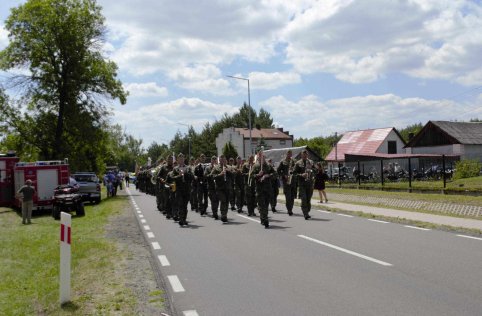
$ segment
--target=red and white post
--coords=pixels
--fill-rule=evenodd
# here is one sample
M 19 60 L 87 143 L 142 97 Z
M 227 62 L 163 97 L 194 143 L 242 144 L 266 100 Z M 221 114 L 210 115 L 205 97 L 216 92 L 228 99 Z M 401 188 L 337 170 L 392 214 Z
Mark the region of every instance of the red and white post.
M 71 257 L 71 215 L 62 211 L 61 216 L 60 239 L 60 305 L 70 301 L 70 291 Z

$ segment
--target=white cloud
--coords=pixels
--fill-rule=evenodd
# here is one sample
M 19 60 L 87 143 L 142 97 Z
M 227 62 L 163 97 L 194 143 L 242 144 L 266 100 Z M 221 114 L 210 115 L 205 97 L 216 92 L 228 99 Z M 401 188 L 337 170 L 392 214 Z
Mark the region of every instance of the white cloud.
M 340 80 L 355 83 L 370 83 L 390 73 L 401 72 L 415 77 L 436 79 L 443 78 L 467 85 L 481 84 L 478 71 L 482 66 L 475 61 L 482 52 L 482 36 L 479 31 L 482 27 L 482 11 L 481 6 L 469 1 L 388 1 L 380 0 L 348 1 L 320 1 L 298 14 L 285 28 L 282 38 L 287 45 L 286 52 L 287 62 L 293 65 L 296 71 L 303 73 L 328 72 Z M 459 75 L 466 72 L 470 75 Z
M 360 129 L 392 127 L 403 127 L 420 122 L 424 124 L 429 120 L 468 119 L 464 117 L 454 117 L 454 113 L 463 114 L 467 109 L 471 109 L 470 105 L 458 103 L 448 100 L 430 100 L 419 98 L 404 98 L 391 94 L 384 95 L 373 95 L 329 100 L 324 102 L 312 95 L 306 96 L 297 101 L 291 101 L 282 96 L 277 96 L 260 103 L 262 107 L 267 109 L 280 125 L 285 126 L 296 137 L 312 137 L 321 135 L 326 136 L 336 132 L 340 133 Z
M 292 72 L 275 72 L 271 73 L 259 72 L 251 72 L 249 75 L 250 82 L 250 86 L 254 89 L 258 89 L 271 90 L 287 85 L 299 83 L 301 82 L 301 77 L 299 74 Z
M 229 83 L 225 78 L 221 78 L 222 74 L 219 68 L 210 64 L 206 64 L 204 65 L 197 65 L 189 67 L 184 67 L 173 69 L 167 73 L 169 78 L 176 81 L 180 87 L 189 90 L 202 91 L 217 95 L 232 95 L 235 93 L 229 87 Z
M 129 92 L 131 97 L 166 97 L 168 94 L 168 90 L 164 87 L 160 87 L 154 82 L 150 82 L 146 83 L 130 83 L 125 85 L 125 89 Z
M 187 128 L 184 124 L 191 125 L 196 131 L 201 132 L 204 125 L 208 122 L 212 122 L 221 117 L 216 117 L 213 113 L 219 116 L 225 113 L 231 115 L 237 112 L 239 108 L 228 104 L 218 104 L 197 98 L 181 98 L 167 102 L 153 104 L 136 108 L 128 107 L 119 107 L 114 110 L 114 117 L 115 123 L 119 124 L 126 128 L 128 133 L 138 138 L 143 139 L 146 146 L 155 141 L 159 143 L 170 141 L 178 129 L 183 133 L 187 133 Z

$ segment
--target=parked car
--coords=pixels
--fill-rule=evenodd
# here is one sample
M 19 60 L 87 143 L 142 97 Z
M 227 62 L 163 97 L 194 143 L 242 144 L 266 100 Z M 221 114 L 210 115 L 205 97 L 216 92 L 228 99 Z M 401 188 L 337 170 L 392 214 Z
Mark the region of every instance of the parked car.
M 95 173 L 91 172 L 78 172 L 73 174 L 74 179 L 76 180 L 79 187 L 79 194 L 81 194 L 83 200 L 98 204 L 101 200 L 101 189 L 100 182 L 98 178 Z

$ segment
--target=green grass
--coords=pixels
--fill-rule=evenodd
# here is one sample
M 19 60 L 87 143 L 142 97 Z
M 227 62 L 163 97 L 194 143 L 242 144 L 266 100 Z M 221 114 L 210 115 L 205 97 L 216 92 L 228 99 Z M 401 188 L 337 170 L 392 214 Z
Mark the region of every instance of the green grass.
M 447 180 L 445 191 L 462 191 L 479 192 L 482 196 L 482 176 L 455 180 Z M 383 187 L 381 183 L 361 182 L 360 188 L 389 189 L 409 190 L 409 185 L 408 181 L 395 182 L 385 181 Z M 416 180 L 411 183 L 412 190 L 440 190 L 444 189 L 442 180 L 434 181 L 416 181 Z M 358 183 L 352 182 L 354 183 L 342 183 L 341 187 L 346 187 L 350 188 L 357 187 Z M 335 187 L 339 185 L 334 183 L 329 183 L 329 187 Z
M 122 268 L 123 260 L 129 255 L 119 249 L 114 242 L 105 238 L 105 227 L 110 216 L 115 216 L 125 209 L 128 202 L 126 198 L 119 197 L 112 199 L 105 199 L 100 205 L 86 206 L 86 217 L 72 217 L 72 247 L 71 302 L 59 307 L 59 247 L 60 223 L 47 215 L 34 217 L 31 225 L 22 225 L 19 214 L 10 209 L 0 208 L 0 315 L 26 315 L 41 314 L 56 315 L 73 314 L 77 315 L 94 314 L 112 314 L 129 315 L 135 312 L 136 299 L 131 290 L 126 287 Z
M 431 194 L 419 193 L 397 192 L 386 191 L 376 190 L 354 189 L 350 189 L 341 187 L 343 188 L 327 188 L 327 194 L 333 193 L 342 194 L 362 196 L 369 196 L 400 199 L 432 202 L 449 203 L 469 205 L 482 206 L 482 196 L 449 195 L 443 194 Z

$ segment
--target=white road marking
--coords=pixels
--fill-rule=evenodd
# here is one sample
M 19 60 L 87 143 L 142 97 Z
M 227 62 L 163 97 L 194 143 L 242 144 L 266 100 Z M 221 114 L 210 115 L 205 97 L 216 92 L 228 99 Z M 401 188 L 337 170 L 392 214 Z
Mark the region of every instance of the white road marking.
M 353 251 L 336 246 L 316 239 L 306 236 L 302 235 L 298 235 L 298 237 L 320 244 L 345 253 L 364 259 L 384 266 L 392 266 L 392 264 L 373 258 Z
M 148 225 L 144 225 L 143 227 L 146 231 L 150 230 L 150 226 Z
M 185 290 L 182 285 L 177 275 L 169 275 L 171 276 L 167 276 L 172 288 L 174 292 L 184 292 Z
M 196 310 L 189 310 L 187 311 L 183 311 L 184 316 L 199 316 Z
M 354 216 L 340 213 L 336 214 L 340 216 L 348 217 L 352 218 Z
M 147 232 L 148 239 L 149 238 L 155 238 L 154 233 L 150 232 Z
M 465 238 L 473 239 L 478 240 L 482 240 L 482 238 L 479 238 L 471 236 L 461 235 L 457 235 L 457 236 Z
M 161 247 L 158 242 L 152 242 L 153 249 L 158 250 L 162 249 L 161 248 Z
M 385 223 L 383 224 L 389 223 L 389 222 L 378 220 L 372 219 L 368 219 L 368 221 L 370 221 L 380 223 Z
M 140 213 L 139 218 L 143 218 L 145 217 L 141 214 Z
M 332 214 L 330 213 L 332 212 L 321 210 L 315 210 L 322 213 Z
M 251 218 L 247 216 L 237 214 L 237 216 L 244 218 L 248 220 L 253 221 L 259 223 L 260 223 L 260 221 L 256 219 Z
M 142 213 L 139 209 L 137 212 L 138 214 L 142 214 Z
M 141 219 L 141 223 L 146 223 L 146 220 L 145 219 Z
M 158 258 L 162 266 L 170 266 L 170 264 L 166 256 L 164 255 L 159 255 Z
M 413 226 L 408 225 L 404 225 L 404 227 L 415 229 L 426 231 L 430 231 L 431 229 L 424 228 Z

